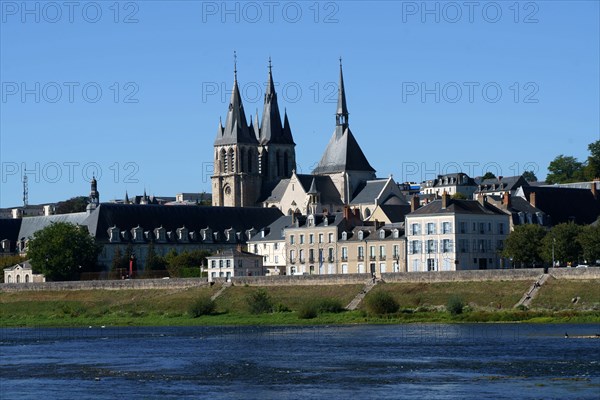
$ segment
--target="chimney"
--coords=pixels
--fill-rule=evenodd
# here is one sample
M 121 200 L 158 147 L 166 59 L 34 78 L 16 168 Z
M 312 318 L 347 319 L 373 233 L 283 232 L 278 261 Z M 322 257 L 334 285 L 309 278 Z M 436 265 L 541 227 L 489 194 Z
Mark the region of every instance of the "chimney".
M 505 209 L 507 209 L 511 207 L 511 196 L 509 192 L 504 192 L 503 198 L 502 200 L 502 204 Z
M 350 218 L 350 207 L 346 205 L 345 205 L 343 209 L 343 217 L 347 222 Z
M 481 193 L 480 192 L 477 196 L 477 200 L 481 205 L 485 205 L 484 204 L 486 200 L 486 197 Z
M 536 194 L 533 190 L 530 194 L 529 203 L 530 201 L 531 206 L 536 207 Z
M 498 176 L 498 181 L 502 181 L 503 176 Z
M 441 197 L 442 204 L 441 207 L 442 209 L 446 209 L 448 204 L 448 193 L 445 191 L 444 191 Z
M 419 208 L 420 206 L 420 199 L 417 195 L 413 195 L 412 199 L 411 200 L 411 212 L 413 212 Z
M 359 208 L 355 207 L 353 211 L 354 212 L 354 216 L 357 220 L 361 221 L 360 212 Z

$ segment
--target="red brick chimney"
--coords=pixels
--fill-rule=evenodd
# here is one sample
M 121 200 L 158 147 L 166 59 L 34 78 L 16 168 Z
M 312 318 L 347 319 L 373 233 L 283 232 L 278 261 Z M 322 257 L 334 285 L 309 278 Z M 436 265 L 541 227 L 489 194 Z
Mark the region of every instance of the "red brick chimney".
M 536 192 L 532 191 L 530 194 L 529 203 L 530 201 L 531 206 L 536 207 Z
M 351 212 L 350 211 L 350 207 L 346 205 L 345 205 L 343 209 L 343 216 L 346 221 L 349 221 L 350 219 Z
M 448 204 L 448 193 L 445 191 L 444 191 L 441 197 L 442 204 L 441 207 L 442 209 L 446 209 Z
M 420 200 L 419 196 L 415 195 L 414 194 L 411 200 L 411 212 L 413 212 L 419 208 L 420 206 Z

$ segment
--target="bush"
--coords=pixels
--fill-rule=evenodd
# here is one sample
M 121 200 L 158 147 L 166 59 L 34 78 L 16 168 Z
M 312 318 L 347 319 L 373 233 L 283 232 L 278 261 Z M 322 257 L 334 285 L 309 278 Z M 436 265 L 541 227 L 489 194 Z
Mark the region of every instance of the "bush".
M 319 313 L 325 313 L 323 312 L 334 313 L 339 313 L 345 310 L 340 300 L 332 298 L 324 298 L 315 301 L 315 305 Z
M 189 312 L 192 317 L 195 318 L 205 315 L 210 315 L 214 313 L 215 309 L 215 303 L 209 296 L 205 296 L 199 298 L 194 302 L 190 308 Z
M 388 293 L 383 291 L 378 291 L 366 297 L 366 306 L 369 313 L 377 315 L 390 314 L 395 313 L 399 310 L 399 305 L 397 301 Z
M 458 296 L 454 295 L 449 298 L 446 308 L 451 315 L 457 315 L 462 313 L 463 312 L 464 304 L 463 300 Z
M 278 303 L 274 306 L 273 311 L 276 312 L 281 312 L 281 313 L 285 312 L 289 312 L 291 311 L 285 304 L 281 303 Z
M 268 293 L 263 289 L 259 289 L 247 298 L 250 312 L 253 314 L 269 313 L 273 311 L 273 303 Z
M 298 311 L 298 317 L 301 319 L 312 319 L 318 316 L 318 310 L 317 306 L 315 302 L 310 302 L 302 305 Z

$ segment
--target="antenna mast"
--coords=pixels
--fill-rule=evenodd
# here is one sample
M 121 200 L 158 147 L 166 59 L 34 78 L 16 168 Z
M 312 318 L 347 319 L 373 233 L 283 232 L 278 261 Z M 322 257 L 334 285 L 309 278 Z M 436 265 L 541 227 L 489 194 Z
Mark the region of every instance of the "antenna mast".
M 25 173 L 23 176 L 23 203 L 24 207 L 27 207 L 28 205 L 28 177 Z

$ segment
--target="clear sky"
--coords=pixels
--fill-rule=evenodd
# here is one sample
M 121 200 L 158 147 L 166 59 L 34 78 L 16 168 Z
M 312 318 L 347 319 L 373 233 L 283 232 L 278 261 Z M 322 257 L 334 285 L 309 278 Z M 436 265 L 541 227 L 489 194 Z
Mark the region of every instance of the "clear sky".
M 334 129 L 339 56 L 343 61 L 350 127 L 380 178 L 393 174 L 396 181 L 421 181 L 442 173 L 461 171 L 477 177 L 488 170 L 498 175 L 515 175 L 531 168 L 543 180 L 549 162 L 560 153 L 586 159 L 588 144 L 600 138 L 599 91 L 599 1 L 446 2 L 356 1 L 307 2 L 267 1 L 250 2 L 192 1 L 86 2 L 0 1 L 0 6 L 0 110 L 0 208 L 22 205 L 22 173 L 28 171 L 30 204 L 40 204 L 88 194 L 91 174 L 97 175 L 102 202 L 144 192 L 170 197 L 180 192 L 209 191 L 214 139 L 220 116 L 225 118 L 233 77 L 233 51 L 237 52 L 238 76 L 247 117 L 261 110 L 269 56 L 272 60 L 281 111 L 286 108 L 296 143 L 298 170 L 308 174 L 318 161 Z

